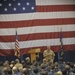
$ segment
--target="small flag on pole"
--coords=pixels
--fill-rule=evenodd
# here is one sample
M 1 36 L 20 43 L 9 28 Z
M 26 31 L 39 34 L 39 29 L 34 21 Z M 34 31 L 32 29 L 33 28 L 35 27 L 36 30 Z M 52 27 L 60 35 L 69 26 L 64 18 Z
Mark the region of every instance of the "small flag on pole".
M 62 33 L 62 29 L 61 27 L 60 36 L 60 42 L 61 52 L 61 56 L 65 55 L 64 54 L 63 49 L 63 43 L 62 36 L 63 38 Z
M 15 46 L 15 57 L 16 55 L 19 59 L 20 55 L 20 48 L 18 38 L 17 29 L 16 31 L 16 35 Z
M 60 36 L 60 42 L 61 50 L 63 48 L 63 44 L 62 37 L 62 29 L 61 27 Z

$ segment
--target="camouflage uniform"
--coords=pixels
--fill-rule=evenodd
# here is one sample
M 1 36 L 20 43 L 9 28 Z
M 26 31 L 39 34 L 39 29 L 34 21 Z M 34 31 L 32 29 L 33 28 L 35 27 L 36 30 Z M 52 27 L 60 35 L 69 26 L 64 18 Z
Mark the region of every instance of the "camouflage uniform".
M 55 53 L 51 50 L 45 50 L 43 54 L 43 55 L 48 62 L 49 59 L 51 63 L 52 62 L 53 64 Z

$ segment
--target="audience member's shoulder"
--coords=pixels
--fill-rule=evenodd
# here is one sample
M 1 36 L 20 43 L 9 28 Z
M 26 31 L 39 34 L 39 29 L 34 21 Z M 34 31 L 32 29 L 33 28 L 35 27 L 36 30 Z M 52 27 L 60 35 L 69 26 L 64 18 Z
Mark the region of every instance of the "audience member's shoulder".
M 41 75 L 47 75 L 49 74 L 45 71 L 43 71 L 42 70 Z
M 58 71 L 57 74 L 59 75 L 63 75 L 62 71 Z

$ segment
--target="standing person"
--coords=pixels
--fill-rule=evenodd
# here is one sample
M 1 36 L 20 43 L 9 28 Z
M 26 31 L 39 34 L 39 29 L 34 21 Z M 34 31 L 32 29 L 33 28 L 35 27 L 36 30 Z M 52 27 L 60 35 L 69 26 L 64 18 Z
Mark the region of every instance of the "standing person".
M 15 60 L 16 64 L 13 66 L 15 67 L 21 72 L 23 68 L 23 66 L 20 62 L 19 59 L 17 59 Z
M 48 61 L 51 60 L 49 61 L 53 63 L 55 54 L 50 48 L 50 46 L 47 46 L 47 50 L 45 50 L 43 54 L 44 58 Z

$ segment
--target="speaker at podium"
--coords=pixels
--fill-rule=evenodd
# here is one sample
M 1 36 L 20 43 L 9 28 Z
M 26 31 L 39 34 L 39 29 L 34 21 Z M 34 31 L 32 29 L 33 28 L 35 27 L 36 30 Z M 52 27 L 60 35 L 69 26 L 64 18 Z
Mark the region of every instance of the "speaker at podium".
M 32 63 L 34 59 L 35 61 L 38 56 L 39 58 L 40 48 L 36 48 L 38 49 L 32 49 L 27 52 L 30 54 L 31 62 Z

